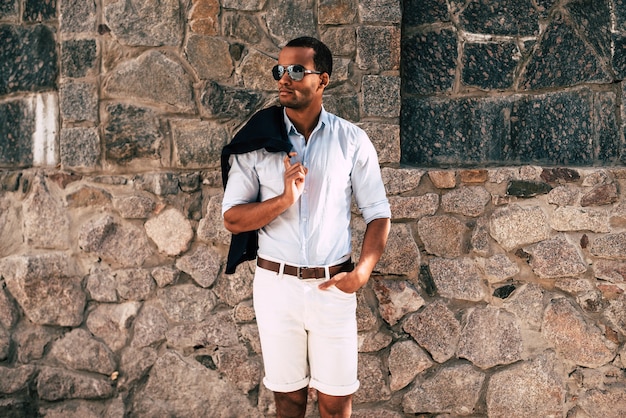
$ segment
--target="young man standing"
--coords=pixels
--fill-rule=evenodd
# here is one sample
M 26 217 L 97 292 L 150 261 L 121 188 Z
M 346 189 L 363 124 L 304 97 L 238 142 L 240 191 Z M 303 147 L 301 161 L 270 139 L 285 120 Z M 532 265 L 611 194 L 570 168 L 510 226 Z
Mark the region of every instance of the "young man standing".
M 278 417 L 305 417 L 309 386 L 318 390 L 318 406 L 322 417 L 349 417 L 352 409 L 352 394 L 358 389 L 357 358 L 356 291 L 366 284 L 385 247 L 390 227 L 390 211 L 375 150 L 365 132 L 351 123 L 325 111 L 321 99 L 332 72 L 332 55 L 326 46 L 316 38 L 302 37 L 290 41 L 281 51 L 272 73 L 278 84 L 279 106 L 263 110 L 256 114 L 224 150 L 222 163 L 225 191 L 222 211 L 226 228 L 234 234 L 229 255 L 230 272 L 237 263 L 254 257 L 258 236 L 258 253 L 253 296 L 265 367 L 264 385 L 274 392 Z M 353 196 L 367 225 L 359 260 L 353 265 L 351 258 L 351 204 Z M 235 244 L 236 239 L 246 236 L 253 242 Z

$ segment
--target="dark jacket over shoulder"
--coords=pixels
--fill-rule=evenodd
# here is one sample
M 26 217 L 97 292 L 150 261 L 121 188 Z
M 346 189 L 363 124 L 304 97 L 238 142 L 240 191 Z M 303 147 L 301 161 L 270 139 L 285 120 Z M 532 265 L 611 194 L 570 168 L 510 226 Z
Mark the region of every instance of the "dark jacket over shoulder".
M 229 156 L 236 154 L 241 154 L 264 148 L 270 152 L 290 152 L 292 148 L 285 128 L 283 108 L 279 106 L 274 106 L 257 112 L 223 149 L 221 155 L 222 182 L 225 189 L 228 179 L 228 174 L 230 169 Z M 258 246 L 258 230 L 232 235 L 225 273 L 230 274 L 235 272 L 237 266 L 242 262 L 255 259 L 257 254 Z

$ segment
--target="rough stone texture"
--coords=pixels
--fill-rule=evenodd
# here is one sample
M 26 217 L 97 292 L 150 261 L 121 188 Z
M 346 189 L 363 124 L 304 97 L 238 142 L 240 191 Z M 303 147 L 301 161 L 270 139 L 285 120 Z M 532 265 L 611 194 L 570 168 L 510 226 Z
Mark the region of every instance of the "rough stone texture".
M 587 266 L 580 252 L 575 245 L 571 243 L 563 236 L 556 237 L 524 248 L 524 251 L 530 254 L 531 258 L 529 263 L 536 275 L 541 278 L 552 278 L 578 275 L 583 273 L 587 270 Z
M 539 207 L 529 207 L 527 208 L 516 205 L 499 209 L 492 216 L 490 222 L 490 235 L 505 249 L 509 251 L 521 246 L 541 241 L 549 238 L 549 232 L 548 219 L 543 210 Z
M 470 361 L 475 365 L 483 369 L 487 369 L 502 364 L 510 364 L 521 359 L 522 349 L 522 337 L 519 324 L 515 316 L 505 311 L 492 308 L 477 308 L 468 315 L 467 321 L 461 333 L 457 355 Z
M 436 256 L 454 258 L 466 253 L 467 244 L 464 238 L 467 231 L 466 227 L 461 221 L 454 217 L 445 215 L 439 216 L 422 217 L 418 222 L 418 232 L 427 252 Z
M 468 258 L 451 259 L 441 258 L 434 258 L 430 260 L 430 270 L 439 295 L 444 297 L 462 300 L 475 301 L 481 300 L 485 297 L 485 293 L 478 268 L 472 260 Z
M 492 376 L 488 384 L 487 395 L 487 409 L 489 417 L 533 417 L 563 416 L 565 409 L 565 389 L 561 376 L 562 372 L 553 352 L 547 352 L 534 359 L 515 364 L 509 369 L 497 372 Z
M 99 373 L 105 375 L 111 375 L 117 366 L 112 352 L 102 343 L 96 340 L 86 331 L 82 329 L 75 329 L 67 334 L 61 339 L 54 342 L 50 351 L 49 356 L 53 359 L 76 371 L 85 371 Z
M 424 299 L 419 294 L 415 288 L 409 283 L 405 281 L 387 280 L 375 280 L 372 286 L 379 301 L 379 310 L 383 319 L 392 326 L 396 324 L 402 317 L 409 313 L 417 311 L 424 303 Z
M 194 235 L 192 227 L 187 218 L 177 209 L 172 208 L 167 209 L 145 223 L 146 235 L 155 242 L 160 251 L 170 256 L 176 256 L 186 251 Z
M 24 235 L 27 243 L 36 248 L 43 248 L 63 250 L 68 248 L 69 244 L 68 239 L 68 235 L 70 227 L 70 222 L 64 209 L 61 201 L 54 197 L 53 193 L 50 191 L 50 187 L 43 178 L 37 176 L 34 180 L 31 192 L 23 204 L 22 208 L 24 215 Z
M 413 341 L 408 340 L 398 342 L 392 346 L 389 356 L 389 368 L 391 376 L 390 381 L 390 390 L 396 391 L 405 387 L 412 382 L 417 375 L 433 365 L 433 363 L 423 349 L 422 349 Z

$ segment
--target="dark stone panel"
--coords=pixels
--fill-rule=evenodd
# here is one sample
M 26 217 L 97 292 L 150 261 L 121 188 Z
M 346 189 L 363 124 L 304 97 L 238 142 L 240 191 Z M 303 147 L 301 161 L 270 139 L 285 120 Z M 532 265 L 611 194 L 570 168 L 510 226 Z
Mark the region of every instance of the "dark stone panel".
M 403 5 L 403 24 L 408 27 L 439 22 L 449 22 L 450 20 L 447 3 L 447 0 L 406 0 Z
M 538 12 L 533 6 L 531 1 L 509 0 L 491 1 L 493 0 L 480 0 L 470 2 L 460 15 L 459 20 L 464 30 L 470 32 L 496 35 L 523 36 L 533 36 L 539 34 L 538 16 Z
M 57 54 L 54 34 L 48 26 L 38 25 L 30 27 L 21 27 L 10 25 L 0 25 L 0 84 L 0 96 L 8 93 L 47 90 L 55 88 L 58 71 Z
M 30 104 L 24 100 L 17 100 L 0 103 L 0 165 L 15 166 L 31 166 L 33 162 L 32 147 L 32 138 L 35 128 L 35 119 Z
M 48 0 L 44 1 L 40 0 L 25 0 L 24 7 L 23 19 L 26 21 L 44 21 L 51 20 L 56 18 L 56 0 Z
M 609 163 L 618 161 L 622 148 L 618 114 L 620 107 L 617 97 L 617 93 L 611 91 L 606 92 L 594 92 L 593 105 L 593 109 L 594 113 L 591 121 L 594 125 L 594 131 L 597 135 L 596 144 L 597 153 L 596 158 L 598 163 Z
M 416 34 L 403 37 L 402 41 L 401 60 L 404 93 L 413 94 L 429 94 L 448 91 L 452 89 L 455 77 L 456 61 L 458 56 L 456 32 L 451 30 L 442 30 L 438 32 L 432 32 L 425 34 Z
M 480 165 L 493 165 L 503 161 L 503 149 L 510 140 L 506 115 L 510 112 L 511 104 L 510 99 L 502 98 L 493 98 L 449 99 L 432 98 L 428 99 L 404 99 L 401 116 L 401 162 L 406 164 L 431 167 L 451 167 Z
M 504 161 L 523 164 L 530 163 L 544 165 L 579 165 L 588 166 L 593 164 L 595 160 L 595 149 L 596 135 L 592 119 L 594 115 L 593 103 L 594 99 L 593 94 L 588 90 L 552 93 L 536 96 L 524 96 L 515 101 L 511 113 L 511 142 L 506 151 Z
M 611 56 L 611 12 L 609 2 L 611 0 L 577 0 L 566 4 L 565 6 L 576 23 L 579 31 L 583 34 L 601 56 L 607 58 Z
M 18 11 L 18 0 L 4 0 L 0 2 L 0 19 L 3 19 L 17 17 Z
M 462 76 L 462 80 L 465 85 L 478 87 L 482 89 L 490 90 L 495 89 L 506 89 L 512 86 L 514 79 L 514 73 L 518 64 L 520 52 L 514 42 L 505 42 L 503 43 L 466 43 L 464 49 Z
M 546 19 L 548 16 L 553 6 L 558 3 L 558 0 L 535 0 L 536 6 L 537 4 L 538 15 L 539 19 Z
M 614 49 L 612 57 L 612 68 L 615 74 L 616 79 L 620 80 L 624 80 L 626 77 L 626 36 L 621 34 L 613 34 L 613 39 Z
M 626 31 L 626 0 L 612 0 L 613 6 L 613 11 L 615 18 L 615 29 L 619 31 Z
M 220 116 L 218 117 L 245 119 L 254 111 L 258 109 L 263 99 L 261 92 L 235 88 L 219 84 L 215 82 L 208 82 L 201 96 L 201 103 L 203 108 L 212 116 Z
M 145 158 L 150 159 L 159 159 L 163 143 L 163 136 L 160 121 L 155 112 L 149 109 L 123 104 L 112 104 L 106 107 L 107 116 L 105 126 L 104 136 L 107 159 L 112 162 L 123 164 L 135 159 Z
M 84 77 L 90 69 L 94 68 L 96 64 L 97 54 L 97 48 L 95 39 L 83 39 L 79 40 L 70 40 L 62 42 L 61 51 L 61 66 L 63 76 L 75 78 Z
M 552 87 L 567 87 L 586 82 L 592 82 L 599 83 L 612 81 L 612 77 L 603 70 L 599 62 L 598 57 L 575 32 L 572 27 L 560 19 L 554 19 L 549 25 L 539 44 L 535 49 L 528 63 L 520 85 L 520 89 L 538 89 Z

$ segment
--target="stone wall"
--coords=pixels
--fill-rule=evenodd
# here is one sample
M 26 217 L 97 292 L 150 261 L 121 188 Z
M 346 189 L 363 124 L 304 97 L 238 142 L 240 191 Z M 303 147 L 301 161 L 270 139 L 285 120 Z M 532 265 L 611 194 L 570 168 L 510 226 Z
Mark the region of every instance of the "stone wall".
M 229 237 L 220 220 L 221 187 L 218 152 L 253 111 L 275 102 L 275 86 L 268 73 L 283 42 L 302 34 L 318 35 L 335 51 L 337 67 L 324 106 L 365 128 L 378 149 L 394 218 L 389 244 L 370 283 L 358 293 L 361 389 L 355 395 L 354 417 L 451 416 L 525 417 L 616 417 L 626 415 L 626 195 L 626 169 L 613 167 L 549 167 L 533 164 L 499 167 L 449 168 L 402 165 L 400 131 L 401 88 L 400 75 L 401 42 L 416 31 L 437 29 L 418 25 L 401 34 L 401 26 L 424 10 L 432 14 L 451 10 L 462 2 L 404 2 L 404 19 L 400 2 L 376 0 L 221 0 L 129 0 L 47 1 L 13 0 L 0 3 L 0 328 L 0 416 L 23 417 L 273 416 L 272 396 L 260 383 L 263 368 L 250 294 L 254 263 L 242 265 L 234 276 L 222 274 Z M 592 2 L 527 1 L 533 9 L 552 13 Z M 528 108 L 549 108 L 563 103 L 539 96 Z M 357 250 L 365 225 L 355 212 L 354 239 Z M 613 17 L 625 6 L 617 0 L 605 4 Z M 554 94 L 573 95 L 571 86 L 554 85 Z M 595 92 L 589 100 L 600 109 L 605 101 Z M 498 12 L 475 15 L 476 26 Z M 420 99 L 419 94 L 402 92 L 403 102 Z M 474 102 L 468 100 L 449 114 L 461 112 Z M 496 99 L 510 94 L 496 89 L 489 92 Z M 311 394 L 310 416 L 315 416 L 315 393 Z M 612 28 L 616 47 L 622 29 Z M 600 85 L 580 88 L 600 92 Z M 438 74 L 436 61 L 428 74 Z M 416 121 L 430 120 L 415 113 Z

